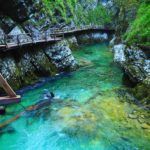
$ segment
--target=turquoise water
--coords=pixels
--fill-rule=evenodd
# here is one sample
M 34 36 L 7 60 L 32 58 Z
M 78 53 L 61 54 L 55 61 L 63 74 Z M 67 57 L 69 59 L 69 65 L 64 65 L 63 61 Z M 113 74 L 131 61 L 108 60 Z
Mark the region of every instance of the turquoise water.
M 135 105 L 120 100 L 116 91 L 126 88 L 122 84 L 122 79 L 123 73 L 113 62 L 113 57 L 106 44 L 104 42 L 103 44 L 99 44 L 84 46 L 74 51 L 74 55 L 81 67 L 76 71 L 56 78 L 52 80 L 48 80 L 45 84 L 40 87 L 28 91 L 24 93 L 21 104 L 18 104 L 8 107 L 6 116 L 1 116 L 0 121 L 1 123 L 25 110 L 21 105 L 22 105 L 26 108 L 31 105 L 36 103 L 40 99 L 44 89 L 47 89 L 54 92 L 57 98 L 52 104 L 37 111 L 23 113 L 20 118 L 10 124 L 6 127 L 0 130 L 0 150 L 149 150 L 150 130 L 149 124 L 145 120 L 139 122 L 139 116 L 146 115 L 148 114 Z M 134 111 L 136 111 L 138 115 L 138 119 L 134 117 L 132 119 L 127 116 Z

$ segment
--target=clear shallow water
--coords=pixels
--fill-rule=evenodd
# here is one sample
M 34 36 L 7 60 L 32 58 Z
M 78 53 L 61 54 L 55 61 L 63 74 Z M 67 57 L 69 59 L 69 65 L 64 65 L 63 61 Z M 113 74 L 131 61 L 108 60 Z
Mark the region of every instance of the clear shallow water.
M 150 130 L 145 123 L 139 123 L 137 119 L 130 119 L 128 116 L 133 110 L 140 111 L 141 114 L 145 114 L 137 106 L 120 101 L 116 91 L 124 88 L 122 84 L 122 76 L 123 74 L 121 70 L 113 64 L 113 57 L 105 43 L 81 47 L 79 50 L 74 51 L 74 55 L 83 67 L 74 72 L 56 79 L 49 81 L 42 86 L 34 90 L 30 90 L 24 94 L 21 104 L 26 107 L 36 103 L 40 98 L 44 89 L 47 89 L 54 92 L 56 96 L 62 99 L 54 102 L 49 106 L 39 110 L 39 111 L 27 113 L 23 114 L 20 118 L 5 128 L 0 130 L 0 150 L 149 150 Z M 7 116 L 0 118 L 0 122 L 12 117 L 24 110 L 19 104 L 7 107 Z

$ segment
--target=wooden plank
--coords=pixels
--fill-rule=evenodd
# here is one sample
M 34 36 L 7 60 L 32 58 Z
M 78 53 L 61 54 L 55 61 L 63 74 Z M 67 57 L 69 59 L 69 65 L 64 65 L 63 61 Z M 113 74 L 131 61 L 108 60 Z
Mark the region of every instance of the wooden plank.
M 16 97 L 17 95 L 16 94 L 7 82 L 3 77 L 1 73 L 0 74 L 0 83 L 5 91 L 8 95 L 8 96 L 12 97 Z
M 3 106 L 12 104 L 17 103 L 21 101 L 21 97 L 22 96 L 18 95 L 15 97 L 11 97 L 7 96 L 3 97 L 0 97 L 0 105 L 4 105 Z

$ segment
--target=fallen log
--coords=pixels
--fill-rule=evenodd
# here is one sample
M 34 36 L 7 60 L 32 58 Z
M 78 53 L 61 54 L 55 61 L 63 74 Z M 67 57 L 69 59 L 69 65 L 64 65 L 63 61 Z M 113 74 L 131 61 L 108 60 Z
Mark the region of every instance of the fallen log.
M 28 113 L 29 112 L 38 110 L 46 106 L 50 105 L 52 101 L 50 100 L 52 99 L 48 99 L 46 100 L 42 100 L 33 105 L 29 106 L 23 111 L 18 114 L 10 119 L 7 120 L 0 124 L 0 129 L 6 127 L 6 126 L 20 118 L 24 113 Z

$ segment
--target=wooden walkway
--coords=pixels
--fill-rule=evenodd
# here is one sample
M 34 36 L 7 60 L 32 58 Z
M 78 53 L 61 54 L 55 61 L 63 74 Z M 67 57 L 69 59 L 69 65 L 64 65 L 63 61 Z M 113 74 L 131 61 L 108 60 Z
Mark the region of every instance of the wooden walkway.
M 7 94 L 9 96 L 1 97 L 0 98 L 0 106 L 3 106 L 11 104 L 20 102 L 21 98 L 21 96 L 20 95 L 16 95 L 16 94 L 7 82 L 3 77 L 1 73 L 0 74 L 0 84 Z
M 0 51 L 5 51 L 9 50 L 14 49 L 25 46 L 38 44 L 45 43 L 56 42 L 64 39 L 64 36 L 68 35 L 82 32 L 87 31 L 99 31 L 108 32 L 112 32 L 115 30 L 109 29 L 103 29 L 97 26 L 83 26 L 85 27 L 75 28 L 66 28 L 62 29 L 54 28 L 50 30 L 50 32 L 39 33 L 36 37 L 31 34 L 32 33 L 13 35 L 2 35 L 3 39 L 0 39 L 0 40 L 2 44 L 0 44 Z

